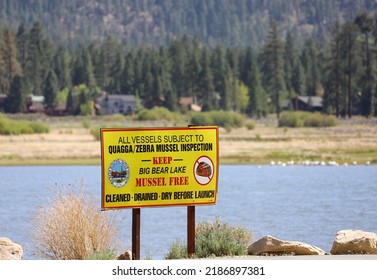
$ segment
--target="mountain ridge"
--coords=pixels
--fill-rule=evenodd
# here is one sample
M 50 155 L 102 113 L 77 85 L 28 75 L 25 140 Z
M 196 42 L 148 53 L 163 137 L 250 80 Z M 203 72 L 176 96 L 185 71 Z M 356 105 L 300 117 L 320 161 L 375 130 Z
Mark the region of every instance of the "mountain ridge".
M 245 46 L 260 47 L 265 38 L 271 21 L 276 21 L 282 34 L 290 31 L 300 43 L 308 37 L 323 39 L 327 37 L 335 21 L 353 20 L 354 16 L 363 11 L 376 11 L 377 3 L 372 0 L 345 1 L 333 0 L 302 1 L 296 0 L 236 0 L 232 1 L 222 0 L 182 0 L 178 1 L 170 0 L 105 0 L 101 1 L 85 0 L 58 1 L 54 0 L 18 0 L 12 1 L 0 0 L 0 25 L 11 26 L 15 31 L 22 22 L 30 26 L 36 21 L 40 21 L 46 32 L 56 45 L 74 45 L 96 41 L 100 42 L 108 36 L 112 36 L 118 40 L 131 46 L 144 45 L 159 46 L 168 44 L 171 39 L 187 35 L 198 38 L 200 42 L 208 46 L 213 47 L 218 44 L 228 47 Z

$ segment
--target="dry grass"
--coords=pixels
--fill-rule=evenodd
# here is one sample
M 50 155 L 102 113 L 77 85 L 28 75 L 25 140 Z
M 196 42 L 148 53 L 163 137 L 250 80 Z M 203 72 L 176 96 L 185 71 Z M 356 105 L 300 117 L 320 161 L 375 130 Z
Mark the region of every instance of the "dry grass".
M 49 205 L 40 206 L 36 208 L 36 213 L 32 221 L 32 238 L 34 242 L 36 254 L 42 258 L 56 260 L 80 260 L 85 259 L 95 252 L 101 252 L 116 249 L 118 244 L 118 237 L 119 230 L 118 225 L 120 221 L 116 212 L 101 212 L 91 194 L 90 194 L 81 187 L 77 191 L 73 187 L 67 188 L 58 189 L 53 189 L 54 196 L 48 199 Z
M 307 160 L 320 161 L 335 161 L 341 163 L 349 163 L 356 162 L 363 165 L 367 162 L 377 164 L 377 127 L 376 123 L 371 121 L 366 123 L 353 122 L 349 121 L 342 121 L 338 126 L 327 128 L 279 128 L 273 125 L 258 124 L 254 130 L 249 131 L 245 128 L 241 128 L 228 133 L 223 130 L 220 134 L 220 161 L 224 163 L 267 164 L 271 161 L 293 161 L 297 163 Z
M 100 159 L 100 143 L 93 138 L 89 133 L 87 129 L 81 128 L 72 128 L 70 129 L 52 129 L 49 134 L 35 135 L 0 136 L 0 159 L 7 160 L 11 162 L 15 160 L 22 161 L 34 161 L 38 159 L 49 159 L 51 160 L 68 158 L 73 160 L 83 158 L 91 159 L 95 158 Z
M 221 164 L 268 164 L 272 161 L 293 161 L 297 162 L 306 160 L 335 161 L 342 163 L 352 163 L 352 162 L 377 164 L 377 119 L 368 120 L 355 118 L 351 120 L 340 120 L 338 126 L 323 128 L 277 128 L 277 120 L 269 118 L 256 122 L 256 129 L 239 128 L 228 131 L 220 127 L 219 151 Z M 43 119 L 43 122 L 49 125 L 51 133 L 39 135 L 0 136 L 0 165 L 33 164 L 100 164 L 100 143 L 90 133 L 91 128 L 100 126 L 107 127 L 154 127 L 177 126 L 176 122 L 136 122 L 126 118 L 119 120 L 105 116 L 100 118 L 87 119 L 68 117 Z M 178 124 L 184 127 L 186 124 Z

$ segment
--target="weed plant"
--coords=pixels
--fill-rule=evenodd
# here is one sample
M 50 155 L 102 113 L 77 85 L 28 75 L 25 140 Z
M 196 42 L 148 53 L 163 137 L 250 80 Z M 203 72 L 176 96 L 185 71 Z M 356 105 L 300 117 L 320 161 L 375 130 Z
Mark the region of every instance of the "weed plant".
M 208 126 L 213 125 L 223 127 L 230 131 L 233 128 L 238 128 L 244 126 L 244 120 L 242 115 L 233 112 L 219 111 L 211 111 L 207 112 L 194 113 L 191 118 L 191 124 L 199 126 Z
M 108 123 L 115 122 L 125 122 L 126 120 L 126 116 L 125 116 L 121 114 L 113 114 L 111 115 L 107 115 L 103 116 L 103 120 Z
M 160 121 L 158 120 L 174 121 L 182 119 L 184 117 L 179 113 L 175 113 L 170 111 L 166 108 L 162 107 L 155 107 L 149 110 L 147 109 L 143 109 L 136 115 L 135 119 L 141 121 Z
M 245 123 L 245 127 L 249 130 L 254 130 L 256 126 L 255 122 L 251 120 L 249 120 Z
M 287 111 L 282 113 L 278 121 L 278 127 L 289 127 L 293 128 L 302 127 L 328 127 L 337 125 L 337 120 L 335 116 L 329 115 L 325 115 L 317 112 L 315 113 L 296 111 L 298 112 L 289 112 Z
M 101 212 L 91 194 L 86 191 L 82 186 L 78 190 L 72 186 L 68 188 L 64 187 L 57 189 L 53 189 L 54 196 L 47 199 L 48 205 L 40 206 L 36 208 L 36 212 L 32 220 L 32 239 L 35 245 L 35 253 L 41 257 L 46 259 L 57 260 L 81 260 L 101 254 L 113 252 L 118 245 L 119 224 L 121 220 L 118 216 L 116 212 Z
M 96 127 L 92 128 L 90 130 L 91 135 L 93 136 L 95 140 L 99 141 L 101 136 L 100 133 L 100 128 Z
M 49 131 L 49 127 L 41 123 L 28 121 L 18 120 L 13 120 L 5 117 L 4 115 L 0 114 L 0 134 L 3 135 L 10 135 L 31 134 L 48 133 Z
M 84 259 L 89 260 L 115 260 L 116 258 L 116 251 L 114 250 L 106 250 L 102 251 L 97 251 L 93 252 L 88 256 Z
M 241 227 L 235 227 L 227 223 L 222 223 L 218 216 L 214 222 L 201 222 L 196 226 L 195 245 L 195 256 L 199 258 L 203 258 L 223 256 L 247 255 L 247 247 L 250 243 L 252 239 L 252 233 Z M 182 243 L 178 238 L 175 242 L 173 242 L 168 253 L 165 257 L 167 259 L 178 259 L 187 258 L 187 252 L 186 245 Z

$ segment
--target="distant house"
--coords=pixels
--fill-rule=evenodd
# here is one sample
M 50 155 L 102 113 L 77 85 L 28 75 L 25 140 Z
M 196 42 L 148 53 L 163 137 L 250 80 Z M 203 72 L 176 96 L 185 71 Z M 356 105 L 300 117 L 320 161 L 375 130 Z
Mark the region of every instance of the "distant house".
M 180 97 L 178 102 L 180 106 L 185 106 L 190 110 L 196 112 L 200 112 L 201 110 L 201 106 L 197 105 L 192 97 Z
M 44 111 L 44 96 L 39 96 L 31 94 L 30 93 L 27 97 L 27 109 L 29 113 L 43 113 Z
M 161 97 L 153 97 L 148 99 L 143 102 L 143 106 L 147 109 L 151 109 L 154 107 L 169 107 L 170 104 L 166 101 L 164 96 L 159 96 Z M 190 97 L 180 97 L 178 101 L 178 105 L 182 106 L 180 107 L 185 107 L 189 110 L 197 112 L 201 112 L 201 106 L 197 105 L 194 101 L 194 98 Z
M 282 106 L 283 109 L 292 109 L 295 111 L 308 111 L 313 112 L 318 111 L 322 111 L 323 104 L 322 106 L 323 101 L 322 97 L 316 96 L 297 96 L 293 98 L 285 101 Z
M 44 96 L 39 96 L 31 94 L 28 94 L 26 98 L 26 104 L 27 112 L 30 113 L 43 113 L 44 111 Z M 5 104 L 7 97 L 7 95 L 5 94 L 0 94 L 0 111 L 3 111 L 5 108 Z
M 98 111 L 102 114 L 106 115 L 113 114 L 131 114 L 135 112 L 136 110 L 136 97 L 133 95 L 113 95 L 105 93 L 104 93 L 97 97 L 96 100 L 96 104 L 95 106 Z

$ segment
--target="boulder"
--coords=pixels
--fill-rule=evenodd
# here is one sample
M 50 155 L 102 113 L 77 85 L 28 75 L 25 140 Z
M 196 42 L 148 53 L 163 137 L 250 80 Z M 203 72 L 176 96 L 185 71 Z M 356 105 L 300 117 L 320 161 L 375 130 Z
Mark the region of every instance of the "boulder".
M 118 260 L 132 260 L 132 252 L 128 250 L 118 256 L 117 259 Z
M 377 254 L 377 234 L 372 232 L 366 232 L 359 230 L 342 230 L 337 232 L 335 240 L 330 251 L 331 255 L 354 254 Z
M 281 255 L 291 254 L 298 255 L 325 255 L 325 251 L 315 246 L 307 244 L 302 242 L 292 241 L 286 241 L 278 239 L 272 236 L 266 236 L 253 243 L 248 247 L 248 254 L 253 255 L 262 255 L 266 254 Z
M 22 247 L 18 244 L 13 242 L 8 238 L 4 237 L 0 237 L 0 260 L 18 260 L 22 259 L 23 255 L 23 251 Z

